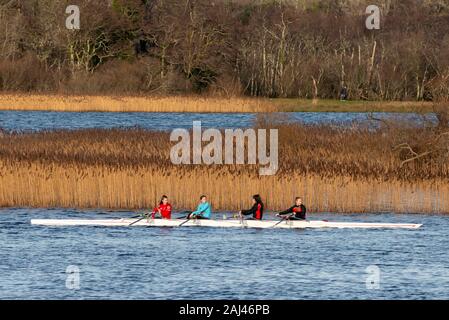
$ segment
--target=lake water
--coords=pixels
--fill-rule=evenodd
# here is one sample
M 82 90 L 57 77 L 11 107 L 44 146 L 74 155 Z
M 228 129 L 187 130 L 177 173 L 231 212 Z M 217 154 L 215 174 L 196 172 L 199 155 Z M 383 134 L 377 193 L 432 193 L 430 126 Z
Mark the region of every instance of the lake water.
M 22 131 L 52 129 L 76 129 L 95 128 L 140 127 L 153 130 L 171 130 L 177 128 L 192 128 L 192 121 L 201 121 L 203 127 L 224 128 L 247 128 L 253 126 L 257 115 L 252 113 L 137 113 L 125 112 L 121 113 L 109 112 L 62 112 L 40 111 L 0 111 L 0 128 L 8 130 L 17 130 Z M 347 126 L 353 122 L 368 123 L 366 113 L 332 113 L 296 112 L 294 113 L 274 113 L 273 115 L 281 117 L 286 121 L 314 124 L 323 123 L 335 123 Z M 374 113 L 377 118 L 391 118 L 414 122 L 421 121 L 421 117 L 414 114 L 406 113 L 400 114 L 396 113 Z
M 359 229 L 279 230 L 193 228 L 163 228 L 51 227 L 33 226 L 28 222 L 33 218 L 85 218 L 130 217 L 132 212 L 115 212 L 104 214 L 94 210 L 90 211 L 51 209 L 0 209 L 0 299 L 204 299 L 449 299 L 449 259 L 447 253 L 449 246 L 449 218 L 441 216 L 379 214 L 365 215 L 342 215 L 322 214 L 310 217 L 335 221 L 390 222 L 424 223 L 420 230 L 365 230 Z M 66 288 L 67 266 L 76 266 L 80 272 L 79 290 Z

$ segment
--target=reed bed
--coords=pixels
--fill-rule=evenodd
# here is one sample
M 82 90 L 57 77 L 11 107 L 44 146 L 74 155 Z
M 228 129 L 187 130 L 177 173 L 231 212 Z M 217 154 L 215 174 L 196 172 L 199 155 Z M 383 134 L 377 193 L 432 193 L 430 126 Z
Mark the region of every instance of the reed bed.
M 258 113 L 281 112 L 417 112 L 431 112 L 433 104 L 428 102 L 400 101 L 345 101 L 322 99 L 314 101 L 306 99 L 277 99 L 255 98 L 240 98 L 236 97 L 230 98 L 190 96 L 152 97 L 110 96 L 87 96 L 65 95 L 11 94 L 0 94 L 0 110 L 26 110 L 49 111 L 84 112 L 94 111 L 101 112 L 189 112 L 240 113 L 245 112 Z
M 277 110 L 275 105 L 266 99 L 248 98 L 223 98 L 192 96 L 152 97 L 112 96 L 81 96 L 59 95 L 48 95 L 26 94 L 22 95 L 14 94 L 2 94 L 0 97 L 0 110 L 42 110 L 61 111 L 84 112 L 93 111 L 106 112 L 212 112 L 216 113 L 225 112 L 235 113 L 250 112 L 273 112 Z
M 344 129 L 330 126 L 283 125 L 279 129 L 280 148 L 279 157 L 280 169 L 275 176 L 259 177 L 257 165 L 216 165 L 212 166 L 198 165 L 174 166 L 169 159 L 170 144 L 168 133 L 131 129 L 57 131 L 33 133 L 5 133 L 0 139 L 0 206 L 111 208 L 135 209 L 152 207 L 162 194 L 167 194 L 175 207 L 180 209 L 193 208 L 197 203 L 200 194 L 208 194 L 216 210 L 236 210 L 250 205 L 251 194 L 261 193 L 269 210 L 274 211 L 282 209 L 290 204 L 295 196 L 303 196 L 310 210 L 314 212 L 366 212 L 449 213 L 449 163 L 434 156 L 400 166 L 404 154 L 393 151 L 392 146 L 413 134 L 422 139 L 426 133 L 412 128 L 393 130 Z

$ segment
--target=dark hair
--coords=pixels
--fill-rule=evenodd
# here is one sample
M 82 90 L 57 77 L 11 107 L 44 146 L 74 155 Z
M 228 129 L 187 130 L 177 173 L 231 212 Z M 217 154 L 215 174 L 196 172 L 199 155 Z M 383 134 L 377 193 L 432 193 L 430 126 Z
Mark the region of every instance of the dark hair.
M 207 198 L 207 196 L 205 195 L 201 195 L 200 197 L 200 201 L 202 198 Z
M 262 201 L 261 196 L 258 194 L 257 194 L 253 196 L 253 198 L 256 202 L 256 204 L 260 206 L 261 213 L 263 213 L 264 209 L 264 205 Z
M 164 199 L 168 199 L 169 198 L 165 195 L 164 195 L 161 197 L 160 204 L 163 204 L 163 201 Z
M 258 194 L 257 194 L 253 196 L 253 199 L 257 202 L 255 203 L 262 204 L 262 200 L 260 195 Z
M 300 197 L 296 197 L 295 200 L 296 201 L 300 199 L 302 200 L 302 198 Z

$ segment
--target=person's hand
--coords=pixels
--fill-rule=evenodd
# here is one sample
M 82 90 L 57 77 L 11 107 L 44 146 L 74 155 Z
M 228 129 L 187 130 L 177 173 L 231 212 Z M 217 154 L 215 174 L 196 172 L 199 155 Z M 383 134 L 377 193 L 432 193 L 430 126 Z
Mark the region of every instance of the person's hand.
M 280 217 L 280 214 L 278 213 L 277 212 L 276 217 Z

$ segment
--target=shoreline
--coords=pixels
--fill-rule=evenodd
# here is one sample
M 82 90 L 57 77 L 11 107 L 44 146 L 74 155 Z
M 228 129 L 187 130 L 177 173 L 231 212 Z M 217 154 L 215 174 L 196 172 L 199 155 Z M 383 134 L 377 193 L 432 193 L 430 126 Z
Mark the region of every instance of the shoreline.
M 344 101 L 324 99 L 313 100 L 290 98 L 261 98 L 239 97 L 229 98 L 193 96 L 156 96 L 152 97 L 138 96 L 69 95 L 51 94 L 30 94 L 2 93 L 0 97 L 0 111 L 48 111 L 71 112 L 166 112 L 203 113 L 258 113 L 291 112 L 359 112 L 365 113 L 374 112 L 407 113 L 424 112 L 432 112 L 432 102 L 406 101 Z

